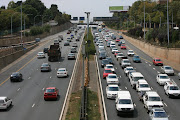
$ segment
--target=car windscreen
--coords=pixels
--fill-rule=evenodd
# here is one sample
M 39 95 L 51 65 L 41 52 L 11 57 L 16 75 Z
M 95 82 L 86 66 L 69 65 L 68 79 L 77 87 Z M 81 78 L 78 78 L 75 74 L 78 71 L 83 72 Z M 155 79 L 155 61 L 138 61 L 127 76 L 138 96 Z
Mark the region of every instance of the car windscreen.
M 169 67 L 165 67 L 166 70 L 172 70 L 172 68 L 168 66 Z
M 167 76 L 160 76 L 160 79 L 169 79 L 169 77 Z
M 48 67 L 50 65 L 46 64 L 42 64 L 43 67 Z
M 140 88 L 149 88 L 149 85 L 147 84 L 140 84 Z
M 105 66 L 108 68 L 113 68 L 113 66 Z
M 48 93 L 55 92 L 55 89 L 46 89 L 46 93 Z
M 160 97 L 149 97 L 149 101 L 161 101 Z
M 132 103 L 130 99 L 120 99 L 119 102 L 119 104 L 131 104 Z
M 117 78 L 117 76 L 111 75 L 107 77 L 111 78 Z
M 160 59 L 156 59 L 155 61 L 162 61 Z
M 127 71 L 132 70 L 133 70 L 133 68 L 128 68 L 125 70 L 129 70 Z
M 112 73 L 112 71 L 110 70 L 106 70 L 103 72 L 108 73 Z
M 0 103 L 4 103 L 4 100 L 0 100 Z
M 124 63 L 131 63 L 127 60 L 125 60 Z
M 109 87 L 109 91 L 119 91 L 119 88 L 117 87 Z
M 144 77 L 134 77 L 134 81 L 137 81 L 141 79 L 144 79 Z
M 12 73 L 12 76 L 18 76 L 18 73 Z
M 134 56 L 134 58 L 139 58 L 139 56 Z
M 170 90 L 179 90 L 179 87 L 175 86 L 170 86 Z
M 59 69 L 58 71 L 62 72 L 63 70 L 63 72 L 67 70 Z
M 108 64 L 109 63 L 108 60 L 102 60 L 103 65 L 104 64 Z
M 167 114 L 164 112 L 154 112 L 154 117 L 157 118 L 167 118 Z

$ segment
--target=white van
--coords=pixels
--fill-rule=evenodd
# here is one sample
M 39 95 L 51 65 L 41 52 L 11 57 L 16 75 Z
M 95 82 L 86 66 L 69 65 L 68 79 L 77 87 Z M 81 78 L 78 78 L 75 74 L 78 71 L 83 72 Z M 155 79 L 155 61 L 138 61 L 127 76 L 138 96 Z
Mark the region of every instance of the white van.
M 134 72 L 130 74 L 129 77 L 130 83 L 133 89 L 134 88 L 135 88 L 138 81 L 138 80 L 143 79 L 144 79 L 144 76 L 139 72 Z

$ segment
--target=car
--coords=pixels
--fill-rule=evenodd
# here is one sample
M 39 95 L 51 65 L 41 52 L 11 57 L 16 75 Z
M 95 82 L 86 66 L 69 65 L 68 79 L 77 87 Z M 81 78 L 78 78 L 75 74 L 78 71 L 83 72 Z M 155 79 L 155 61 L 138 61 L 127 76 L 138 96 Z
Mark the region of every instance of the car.
M 133 62 L 140 63 L 141 63 L 141 59 L 138 55 L 134 55 L 133 58 Z
M 51 71 L 51 65 L 48 63 L 44 63 L 42 64 L 40 70 L 41 68 L 41 72 L 48 71 L 48 72 Z
M 72 45 L 72 47 L 78 47 L 78 46 L 76 42 L 75 41 Z
M 105 65 L 106 67 L 106 64 L 110 64 L 109 63 L 108 59 L 102 59 L 101 64 L 102 69 Z
M 44 52 L 38 52 L 37 55 L 38 60 L 40 58 L 45 58 L 45 56 Z
M 81 39 L 80 35 L 78 35 L 75 40 L 78 41 L 80 41 L 80 37 Z
M 98 45 L 99 49 L 104 49 L 105 48 L 103 44 L 102 43 Z
M 155 58 L 153 59 L 153 63 L 156 67 L 158 65 L 159 66 L 163 66 L 163 63 L 161 59 L 159 58 Z
M 64 46 L 69 46 L 71 44 L 67 41 L 65 41 L 64 44 Z
M 144 76 L 139 72 L 131 72 L 131 74 L 129 74 L 129 80 L 132 88 L 136 89 L 136 85 L 138 81 L 139 80 L 144 79 Z
M 23 80 L 22 76 L 23 78 L 23 75 L 19 72 L 13 72 L 10 76 L 10 80 L 11 82 L 18 81 L 19 82 Z
M 134 56 L 134 51 L 132 50 L 128 50 L 127 55 L 130 56 Z
M 111 57 L 106 57 L 106 59 L 107 59 L 109 64 L 114 64 L 114 63 Z
M 170 81 L 170 79 L 168 75 L 166 74 L 158 74 L 156 77 L 157 83 L 160 85 L 164 85 L 165 83 Z
M 149 114 L 150 120 L 169 120 L 168 117 L 169 117 L 163 108 L 152 108 L 154 109 L 150 110 Z
M 72 53 L 76 53 L 77 52 L 76 47 L 71 47 L 70 52 Z
M 106 93 L 107 99 L 115 99 L 117 95 L 118 91 L 120 91 L 120 89 L 118 85 L 108 85 L 106 88 Z
M 66 68 L 59 68 L 57 71 L 57 75 L 58 79 L 60 77 L 67 77 L 68 76 L 68 72 Z
M 43 51 L 44 53 L 48 53 L 49 48 L 44 48 Z
M 54 45 L 59 45 L 59 40 L 57 39 L 54 40 Z
M 136 83 L 136 90 L 137 92 L 144 91 L 150 91 L 151 89 L 149 85 L 146 80 L 141 79 L 137 81 L 139 82 Z
M 99 54 L 99 58 L 100 60 L 105 59 L 107 55 L 106 56 L 106 52 L 100 52 Z
M 128 79 L 130 80 L 131 73 L 137 72 L 134 70 L 130 70 L 127 74 Z
M 122 59 L 121 64 L 121 66 L 123 69 L 128 66 L 131 66 L 130 60 L 128 59 Z
M 135 69 L 131 66 L 127 66 L 129 67 L 124 68 L 124 72 L 127 77 L 128 72 L 132 70 L 133 70 Z
M 118 42 L 118 46 L 121 46 L 122 43 L 120 42 L 122 41 Z
M 74 37 L 73 33 L 72 35 L 71 33 L 70 38 L 73 39 Z
M 126 49 L 126 48 L 125 44 L 121 44 L 120 48 L 122 49 Z
M 123 36 L 120 36 L 119 39 L 124 39 Z
M 149 112 L 149 111 L 156 107 L 157 108 L 163 108 L 164 106 L 162 102 L 162 100 L 156 91 L 148 91 L 144 94 L 143 98 L 144 108 L 146 108 L 148 114 Z
M 112 48 L 112 54 L 113 54 L 119 50 L 116 48 Z
M 164 73 L 170 75 L 174 75 L 174 71 L 172 67 L 170 66 L 162 66 L 161 69 L 161 73 Z
M 71 40 L 71 37 L 67 37 L 69 38 L 65 39 L 69 42 L 71 42 L 72 38 Z
M 72 32 L 69 30 L 68 29 L 67 34 L 70 34 Z
M 124 54 L 122 53 L 118 53 L 116 56 L 117 61 L 119 58 L 124 56 Z
M 116 57 L 117 54 L 122 52 L 118 51 L 115 51 L 114 56 Z
M 110 47 L 110 41 L 108 41 L 106 45 L 108 47 Z
M 7 110 L 11 105 L 12 107 L 12 99 L 10 99 L 6 96 L 0 96 L 0 109 L 3 110 Z
M 112 72 L 115 73 L 115 70 L 112 64 L 105 64 L 107 65 L 103 68 L 106 69 L 111 69 Z
M 68 56 L 68 60 L 73 59 L 75 60 L 76 59 L 75 54 L 76 53 L 69 53 Z
M 63 35 L 58 35 L 58 38 L 62 40 L 63 40 Z
M 111 41 L 110 46 L 111 49 L 116 47 L 115 43 L 113 41 L 112 43 Z M 113 46 L 113 47 L 112 48 L 112 46 Z
M 104 69 L 103 75 L 103 79 L 105 79 L 108 75 L 109 74 L 113 74 L 112 70 L 110 69 Z
M 117 115 L 124 114 L 129 114 L 127 115 L 132 114 L 133 115 L 135 108 L 135 106 L 134 105 L 129 91 L 124 90 L 120 90 L 119 92 L 118 90 L 117 96 L 115 100 L 115 105 L 117 113 Z
M 106 53 L 106 50 L 103 48 L 102 48 L 98 50 L 99 53 L 103 53 L 101 52 Z
M 117 39 L 114 41 L 119 42 L 120 42 L 120 39 Z
M 115 74 L 108 74 L 106 78 L 107 85 L 111 84 L 115 84 L 119 85 L 119 81 L 117 75 Z
M 55 87 L 49 87 L 45 89 L 44 95 L 44 99 L 45 101 L 50 99 L 54 99 L 57 100 L 59 95 L 59 90 Z
M 178 85 L 173 81 L 169 81 L 165 83 L 164 88 L 165 94 L 170 98 L 180 98 L 180 89 Z

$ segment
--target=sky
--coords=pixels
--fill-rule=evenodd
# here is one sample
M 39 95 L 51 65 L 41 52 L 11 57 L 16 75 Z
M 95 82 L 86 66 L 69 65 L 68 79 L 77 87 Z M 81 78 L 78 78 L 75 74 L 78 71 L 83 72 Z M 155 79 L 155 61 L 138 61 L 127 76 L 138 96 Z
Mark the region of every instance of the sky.
M 86 17 L 85 13 L 83 12 L 90 12 L 90 18 L 92 19 L 94 17 L 111 17 L 112 15 L 113 14 L 109 12 L 109 6 L 132 6 L 132 5 L 136 0 L 41 0 L 47 8 L 50 8 L 51 4 L 55 4 L 58 5 L 58 9 L 62 12 L 64 12 L 71 15 L 73 17 Z M 11 0 L 0 0 L 0 6 L 6 6 L 6 8 L 8 4 Z M 19 1 L 21 0 L 13 0 L 15 2 Z M 26 1 L 24 0 L 23 0 L 22 1 Z

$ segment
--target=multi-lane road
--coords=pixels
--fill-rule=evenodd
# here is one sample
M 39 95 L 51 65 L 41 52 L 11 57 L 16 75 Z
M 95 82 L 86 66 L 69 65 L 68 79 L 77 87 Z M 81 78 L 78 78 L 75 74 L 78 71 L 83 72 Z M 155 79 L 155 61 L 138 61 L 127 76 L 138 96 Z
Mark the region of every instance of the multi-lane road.
M 135 69 L 137 72 L 141 72 L 144 76 L 147 81 L 152 88 L 153 90 L 157 91 L 157 92 L 163 100 L 164 107 L 168 115 L 170 120 L 178 120 L 180 117 L 179 113 L 180 107 L 179 109 L 180 103 L 180 99 L 172 99 L 167 97 L 169 96 L 165 95 L 165 94 L 163 86 L 158 86 L 160 85 L 156 82 L 156 78 L 157 74 L 161 71 L 159 66 L 154 66 L 152 63 L 152 58 L 130 43 L 126 40 L 125 39 L 126 43 L 127 50 L 121 50 L 117 43 L 116 42 L 116 46 L 120 52 L 121 51 L 124 55 L 127 55 L 127 51 L 130 49 L 134 50 L 135 53 L 141 57 L 142 63 L 133 63 L 132 58 L 133 57 L 128 57 L 128 58 L 131 62 L 131 64 Z M 111 100 L 106 98 L 106 89 L 107 83 L 106 85 L 106 80 L 102 78 L 103 74 L 103 68 L 101 68 L 101 60 L 98 60 L 99 67 L 101 79 L 102 86 L 105 103 L 107 114 L 108 119 L 111 120 L 125 119 L 126 120 L 149 120 L 149 116 L 144 107 L 144 104 L 140 101 L 139 100 L 136 90 L 132 89 L 132 88 L 129 81 L 127 76 L 125 75 L 123 70 L 116 59 L 115 58 L 113 53 L 112 55 L 110 48 L 106 46 L 106 42 L 103 40 L 107 55 L 112 57 L 114 62 L 114 66 L 116 73 L 119 78 L 120 84 L 120 89 L 123 90 L 128 90 L 130 93 L 133 101 L 135 105 L 135 111 L 133 116 L 126 115 L 121 116 L 117 116 L 117 114 L 115 106 L 115 100 Z M 170 76 L 170 78 L 174 80 L 177 84 L 179 86 L 180 86 L 180 82 L 177 76 Z M 113 32 L 117 34 L 116 35 L 117 37 L 118 35 L 114 30 Z M 96 48 L 98 52 L 98 47 L 96 47 Z M 102 37 L 101 33 L 99 33 L 101 36 Z
M 1 78 L 0 79 L 0 96 L 7 96 L 13 100 L 13 106 L 11 107 L 6 111 L 1 111 L 0 116 L 0 120 L 59 120 L 59 118 L 65 97 L 66 93 L 69 83 L 73 70 L 75 62 L 75 60 L 67 60 L 67 56 L 70 51 L 70 48 L 72 44 L 72 41 L 70 46 L 64 46 L 64 41 L 66 41 L 66 38 L 70 36 L 71 35 L 67 34 L 67 30 L 62 32 L 54 35 L 43 39 L 42 41 L 44 41 L 39 46 L 28 53 L 20 59 L 13 64 L 15 65 L 10 65 L 7 69 L 3 70 L 4 71 L 0 73 Z M 57 38 L 59 34 L 63 35 L 64 39 L 60 44 L 61 48 L 61 53 L 62 59 L 58 62 L 48 62 L 47 54 L 45 59 L 37 59 L 36 55 L 37 55 L 38 52 L 43 51 L 44 46 L 45 47 L 49 47 L 49 45 L 53 44 L 54 37 L 55 38 Z M 60 98 L 56 101 L 44 101 L 43 97 L 44 89 L 47 87 L 57 87 L 59 90 Z M 10 73 L 17 71 L 18 71 L 23 74 L 23 81 L 21 82 L 15 82 L 11 83 L 8 77 L 12 74 Z M 57 69 L 61 67 L 65 67 L 68 71 L 69 77 L 65 78 L 57 78 Z M 47 63 L 47 61 L 51 66 L 52 71 L 50 72 L 42 72 L 40 71 L 40 67 L 42 63 Z M 79 48 L 81 41 L 78 41 L 78 47 L 77 52 Z M 75 40 L 74 38 L 73 43 Z

